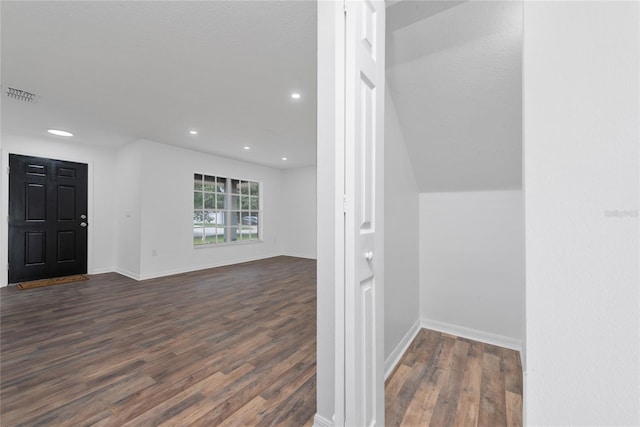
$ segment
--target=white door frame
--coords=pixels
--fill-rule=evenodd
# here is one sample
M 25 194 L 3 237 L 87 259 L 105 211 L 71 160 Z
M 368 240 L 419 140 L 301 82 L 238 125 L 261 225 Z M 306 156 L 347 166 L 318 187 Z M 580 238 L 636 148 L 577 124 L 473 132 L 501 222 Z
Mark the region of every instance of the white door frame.
M 317 0 L 318 17 L 317 126 L 317 202 L 318 209 L 317 240 L 317 410 L 314 427 L 343 426 L 345 412 L 344 375 L 344 255 L 344 221 L 343 200 L 345 183 L 344 178 L 344 93 L 345 17 L 343 0 Z
M 385 71 L 385 1 L 367 0 L 346 0 L 344 97 L 345 101 L 345 219 L 345 274 L 344 289 L 345 425 L 374 427 L 384 425 L 384 217 L 384 117 Z
M 315 426 L 355 426 L 361 423 L 373 426 L 384 426 L 383 281 L 383 193 L 374 192 L 375 226 L 368 230 L 369 236 L 358 236 L 363 225 L 360 217 L 355 218 L 355 205 L 364 203 L 360 193 L 355 162 L 362 160 L 357 138 L 361 129 L 356 127 L 360 114 L 360 70 L 362 56 L 358 59 L 353 50 L 356 44 L 371 43 L 382 48 L 373 54 L 376 108 L 374 136 L 377 136 L 381 151 L 374 155 L 379 165 L 383 162 L 383 132 L 384 77 L 384 2 L 365 0 L 318 1 L 318 217 L 326 219 L 318 222 L 318 412 L 315 421 Z M 358 292 L 362 292 L 360 272 L 370 275 L 372 270 L 375 275 L 376 297 L 367 300 L 369 310 L 381 314 L 372 316 L 371 328 L 364 327 L 363 317 L 353 314 L 360 308 L 352 305 L 358 300 Z M 365 262 L 363 247 L 375 243 L 375 261 Z M 356 350 L 368 347 L 362 339 L 364 335 L 377 351 L 368 353 Z M 377 186 L 382 190 L 384 176 L 381 169 L 376 178 Z M 348 61 L 351 61 L 350 75 L 351 81 L 347 80 Z M 371 16 L 378 16 L 381 20 L 372 25 Z M 351 37 L 350 52 L 346 47 L 347 37 Z M 362 369 L 362 361 L 375 368 Z M 325 375 L 332 376 L 332 384 L 328 384 Z M 333 354 L 333 364 L 326 359 Z M 346 105 L 352 108 L 348 114 Z

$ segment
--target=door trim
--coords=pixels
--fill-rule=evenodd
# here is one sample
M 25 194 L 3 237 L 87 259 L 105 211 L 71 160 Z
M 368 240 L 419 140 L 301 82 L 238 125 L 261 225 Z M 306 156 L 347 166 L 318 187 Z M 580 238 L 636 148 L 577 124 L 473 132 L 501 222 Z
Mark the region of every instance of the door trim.
M 72 155 L 65 154 L 61 155 L 55 152 L 55 148 L 41 151 L 26 149 L 9 149 L 2 147 L 0 152 L 2 167 L 0 172 L 1 176 L 0 180 L 2 197 L 0 210 L 1 214 L 0 239 L 0 287 L 4 287 L 8 285 L 8 276 L 7 265 L 9 260 L 8 245 L 8 233 L 9 229 L 7 220 L 9 212 L 9 177 L 7 173 L 9 165 L 9 154 L 49 158 L 60 160 L 87 164 L 88 173 L 87 180 L 87 214 L 90 219 L 95 218 L 94 209 L 94 196 L 93 192 L 94 176 L 94 163 L 92 159 L 81 155 L 72 154 Z M 87 232 L 87 274 L 95 274 L 93 263 L 94 253 L 94 226 L 89 226 Z M 94 220 L 91 224 L 95 224 Z
M 345 4 L 346 16 L 345 31 L 345 174 L 346 213 L 345 234 L 345 377 L 345 425 L 383 426 L 385 422 L 384 383 L 384 161 L 385 25 L 385 2 L 376 0 L 347 0 Z
M 318 372 L 320 376 L 327 375 L 332 377 L 332 383 L 318 381 L 318 413 L 316 417 L 316 426 L 322 426 L 321 421 L 331 419 L 335 427 L 349 425 L 348 412 L 353 412 L 354 396 L 347 395 L 346 380 L 347 345 L 346 292 L 346 230 L 345 212 L 353 201 L 345 200 L 346 182 L 345 158 L 346 138 L 346 31 L 345 2 L 339 1 L 318 2 L 318 191 L 319 211 L 331 217 L 329 230 L 318 228 Z M 377 357 L 379 364 L 379 379 L 383 379 L 383 356 Z M 378 413 L 378 426 L 384 423 L 384 407 Z M 376 258 L 380 263 L 384 260 L 382 244 Z M 384 406 L 384 383 L 380 380 L 381 402 Z M 321 368 L 329 371 L 329 362 L 333 362 L 331 372 L 320 372 Z M 334 303 L 331 309 L 326 308 L 329 300 Z M 330 402 L 334 413 L 328 413 Z M 383 227 L 378 231 L 382 239 Z M 383 182 L 383 173 L 378 179 Z M 329 355 L 333 356 L 333 360 L 328 361 Z M 377 329 L 383 332 L 383 325 Z

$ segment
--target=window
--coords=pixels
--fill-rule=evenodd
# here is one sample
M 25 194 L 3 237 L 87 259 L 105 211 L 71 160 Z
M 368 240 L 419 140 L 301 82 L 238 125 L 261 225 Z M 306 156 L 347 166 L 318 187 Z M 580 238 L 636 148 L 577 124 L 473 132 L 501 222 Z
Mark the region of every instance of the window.
M 260 241 L 260 184 L 256 182 L 201 174 L 194 174 L 194 205 L 193 228 L 194 246 L 230 243 L 240 241 Z

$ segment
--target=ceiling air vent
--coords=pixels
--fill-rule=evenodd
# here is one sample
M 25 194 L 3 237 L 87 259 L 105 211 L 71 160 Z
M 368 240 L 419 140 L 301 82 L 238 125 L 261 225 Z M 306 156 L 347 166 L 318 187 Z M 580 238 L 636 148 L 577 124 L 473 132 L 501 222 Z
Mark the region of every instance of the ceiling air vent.
M 10 87 L 7 87 L 6 93 L 7 97 L 26 102 L 31 102 L 35 99 L 35 94 L 27 91 Z

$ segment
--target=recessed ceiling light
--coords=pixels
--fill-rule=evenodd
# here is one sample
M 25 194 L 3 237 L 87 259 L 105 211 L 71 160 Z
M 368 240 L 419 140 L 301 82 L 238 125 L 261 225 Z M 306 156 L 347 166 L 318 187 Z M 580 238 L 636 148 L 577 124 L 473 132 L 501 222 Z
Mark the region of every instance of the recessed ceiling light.
M 189 133 L 192 135 L 197 135 L 198 133 L 198 132 L 194 130 L 190 130 Z
M 291 98 L 295 99 L 299 99 L 301 98 L 301 94 L 296 92 L 295 92 L 291 94 Z
M 244 146 L 243 149 L 246 150 L 250 150 L 250 147 L 248 146 Z
M 68 137 L 70 137 L 74 135 L 70 132 L 62 130 L 54 129 L 49 129 L 48 132 L 54 135 Z
M 285 161 L 287 160 L 287 157 L 282 157 L 282 160 Z

